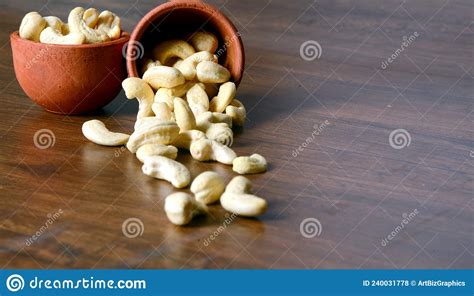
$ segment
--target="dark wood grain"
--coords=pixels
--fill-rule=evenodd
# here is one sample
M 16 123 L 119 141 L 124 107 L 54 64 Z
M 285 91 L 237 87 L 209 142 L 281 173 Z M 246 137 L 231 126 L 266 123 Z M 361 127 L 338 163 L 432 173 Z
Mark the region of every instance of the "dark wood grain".
M 71 8 L 81 5 L 113 10 L 122 17 L 124 28 L 130 32 L 142 16 L 156 5 L 156 1 L 23 1 L 3 0 L 0 5 L 0 230 L 0 268 L 398 268 L 473 268 L 474 160 L 473 5 L 471 1 L 213 1 L 240 29 L 246 50 L 247 68 L 237 96 L 247 107 L 249 119 L 244 129 L 236 132 L 234 148 L 238 154 L 261 153 L 270 161 L 270 170 L 266 174 L 251 176 L 257 194 L 269 199 L 269 211 L 258 219 L 236 218 L 224 231 L 217 231 L 226 219 L 225 212 L 219 205 L 211 206 L 211 215 L 196 220 L 186 227 L 175 227 L 168 222 L 163 211 L 163 198 L 174 190 L 168 183 L 154 180 L 142 174 L 139 161 L 125 149 L 101 147 L 88 142 L 81 134 L 81 123 L 92 118 L 101 119 L 114 130 L 129 132 L 133 127 L 137 104 L 121 95 L 102 111 L 90 116 L 60 116 L 47 113 L 32 103 L 22 91 L 14 76 L 8 35 L 16 29 L 26 11 L 38 10 L 44 15 L 57 15 L 64 19 Z M 179 158 L 195 176 L 205 170 L 215 170 L 229 180 L 235 175 L 228 166 L 212 163 L 198 163 L 182 152 Z M 300 57 L 300 45 L 307 40 L 317 40 L 322 48 L 322 57 L 313 61 L 306 61 Z M 122 223 L 131 216 L 140 219 L 144 226 L 143 235 L 128 239 L 122 232 Z M 390 132 L 403 128 L 412 136 L 410 146 L 396 150 L 389 145 Z M 323 227 L 320 236 L 306 238 L 300 233 L 300 225 L 305 218 L 317 218 Z M 34 145 L 34 134 L 41 129 L 51 129 L 55 138 L 54 146 L 41 150 Z M 400 47 L 404 36 L 420 34 L 385 70 L 380 65 Z M 30 246 L 25 243 L 61 208 L 62 213 Z M 402 223 L 404 215 L 418 212 L 384 247 L 381 242 Z M 314 133 L 314 126 L 323 124 L 328 123 L 299 153 L 293 153 Z M 214 233 L 218 234 L 208 245 L 204 242 Z

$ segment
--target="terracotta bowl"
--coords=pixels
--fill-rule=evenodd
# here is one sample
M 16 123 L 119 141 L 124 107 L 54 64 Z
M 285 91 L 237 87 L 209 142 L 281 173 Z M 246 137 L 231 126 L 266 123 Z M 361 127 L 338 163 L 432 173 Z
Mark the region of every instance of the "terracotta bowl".
M 127 77 L 122 50 L 129 39 L 129 33 L 123 33 L 121 38 L 113 41 L 96 44 L 72 45 L 60 45 L 46 44 L 25 40 L 19 37 L 18 32 L 14 32 L 10 36 L 15 73 L 20 85 L 26 94 L 35 102 L 48 111 L 61 114 L 77 114 L 89 112 L 104 106 L 114 99 L 121 89 L 121 81 Z
M 238 85 L 242 78 L 245 60 L 244 49 L 240 34 L 232 22 L 215 7 L 198 0 L 175 0 L 160 5 L 145 15 L 136 26 L 131 36 L 129 45 L 127 51 L 127 69 L 130 76 L 135 77 L 141 77 L 140 67 L 142 59 L 148 58 L 147 53 L 150 53 L 154 46 L 161 40 L 181 38 L 186 39 L 188 36 L 197 31 L 207 31 L 211 32 L 217 36 L 219 40 L 219 46 L 215 54 L 218 56 L 220 64 L 228 68 L 231 73 L 233 81 Z

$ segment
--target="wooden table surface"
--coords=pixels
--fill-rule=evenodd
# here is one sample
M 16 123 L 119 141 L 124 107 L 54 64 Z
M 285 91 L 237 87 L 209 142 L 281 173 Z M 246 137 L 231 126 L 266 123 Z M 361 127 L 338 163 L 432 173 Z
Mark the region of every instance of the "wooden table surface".
M 168 222 L 163 209 L 164 197 L 175 190 L 168 184 L 142 175 L 140 162 L 125 149 L 102 147 L 87 141 L 81 134 L 81 123 L 92 118 L 103 120 L 112 130 L 131 132 L 138 104 L 121 94 L 101 112 L 88 116 L 59 116 L 45 112 L 24 94 L 14 75 L 8 34 L 17 29 L 24 14 L 35 9 L 43 15 L 56 15 L 64 19 L 71 8 L 81 5 L 113 10 L 121 16 L 125 30 L 131 31 L 140 18 L 160 1 L 47 1 L 3 0 L 0 5 L 0 173 L 0 268 L 163 268 L 167 269 L 300 268 L 307 269 L 360 268 L 473 268 L 474 161 L 473 4 L 470 0 L 378 1 L 250 1 L 213 1 L 238 27 L 244 40 L 247 59 L 243 81 L 238 90 L 238 97 L 247 106 L 248 121 L 244 129 L 236 132 L 234 148 L 241 156 L 257 152 L 268 158 L 270 165 L 268 173 L 248 177 L 254 182 L 255 192 L 269 201 L 269 211 L 258 219 L 232 218 L 218 205 L 211 206 L 211 215 L 194 220 L 188 227 L 176 227 Z M 177 158 L 186 165 L 194 176 L 205 170 L 216 170 L 228 180 L 235 176 L 230 167 L 214 163 L 198 163 L 184 152 Z M 138 233 L 123 232 L 122 227 L 128 223 L 138 227 Z M 319 54 L 303 48 L 308 45 L 319 51 L 315 42 L 322 48 Z M 53 141 L 38 143 L 40 133 Z

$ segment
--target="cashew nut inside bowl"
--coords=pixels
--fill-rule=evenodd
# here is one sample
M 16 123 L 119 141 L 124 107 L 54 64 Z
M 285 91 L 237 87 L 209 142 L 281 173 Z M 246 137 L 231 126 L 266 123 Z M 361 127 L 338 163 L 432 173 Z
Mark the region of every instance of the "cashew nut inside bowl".
M 20 25 L 19 34 L 21 38 L 37 42 L 52 44 L 67 44 L 71 45 L 103 42 L 117 39 L 121 37 L 121 20 L 117 15 L 107 10 L 100 13 L 94 8 L 85 9 L 81 7 L 76 7 L 69 12 L 68 19 L 68 23 L 63 23 L 58 17 L 52 16 L 42 17 L 38 12 L 30 12 L 25 15 Z

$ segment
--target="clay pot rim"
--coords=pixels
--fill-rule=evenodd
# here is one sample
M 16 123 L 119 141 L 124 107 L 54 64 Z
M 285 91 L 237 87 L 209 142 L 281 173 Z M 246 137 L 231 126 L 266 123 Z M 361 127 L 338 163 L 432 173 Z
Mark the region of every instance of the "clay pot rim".
M 161 15 L 171 12 L 178 9 L 194 9 L 206 12 L 213 11 L 211 12 L 225 21 L 221 23 L 230 30 L 237 33 L 239 32 L 227 16 L 220 12 L 216 7 L 199 0 L 171 0 L 155 7 L 142 17 L 134 29 L 131 35 L 130 40 L 131 43 L 135 42 L 139 42 L 146 30 L 149 24 L 151 23 Z M 139 77 L 136 60 L 129 58 L 129 57 L 133 56 L 133 48 L 129 47 L 127 50 L 126 64 L 129 77 Z M 238 48 L 236 52 L 241 52 L 239 68 L 240 67 L 243 71 L 245 62 L 244 47 L 240 35 L 236 44 Z M 242 78 L 242 74 L 236 82 L 236 84 L 239 84 Z
M 119 39 L 97 43 L 89 44 L 80 44 L 76 45 L 66 44 L 54 44 L 37 42 L 26 39 L 21 38 L 19 35 L 19 31 L 15 31 L 10 34 L 10 39 L 17 42 L 21 42 L 35 44 L 41 46 L 46 46 L 54 48 L 63 48 L 79 49 L 94 48 L 98 48 L 112 46 L 122 43 L 127 43 L 130 38 L 130 34 L 127 32 L 122 32 L 121 36 Z

